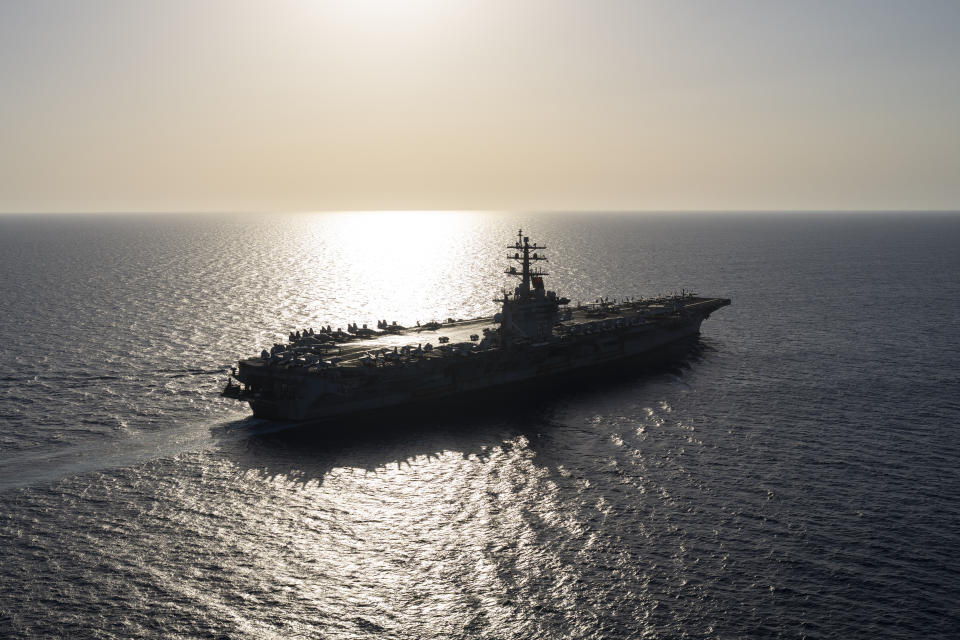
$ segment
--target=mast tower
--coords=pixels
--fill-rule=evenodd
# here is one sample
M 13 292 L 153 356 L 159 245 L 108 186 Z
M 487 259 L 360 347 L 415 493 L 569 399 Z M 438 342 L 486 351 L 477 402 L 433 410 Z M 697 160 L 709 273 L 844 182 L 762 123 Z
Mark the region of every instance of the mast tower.
M 531 298 L 531 284 L 534 291 L 538 289 L 543 290 L 543 277 L 549 275 L 544 269 L 531 267 L 531 263 L 542 261 L 547 261 L 547 257 L 538 252 L 547 249 L 545 245 L 531 244 L 528 237 L 524 236 L 520 228 L 515 244 L 506 248 L 515 250 L 514 255 L 507 255 L 508 259 L 518 262 L 521 266 L 521 270 L 518 274 L 516 267 L 508 267 L 505 273 L 519 277 L 521 281 L 519 286 L 515 291 L 515 299 L 522 300 L 527 300 Z
M 515 252 L 507 258 L 520 263 L 520 270 L 513 266 L 507 268 L 505 273 L 520 278 L 520 283 L 514 290 L 512 297 L 504 290 L 502 297 L 494 300 L 502 304 L 502 311 L 498 315 L 501 326 L 501 335 L 505 344 L 510 345 L 522 340 L 547 340 L 552 336 L 553 326 L 557 322 L 559 302 L 554 291 L 545 291 L 543 277 L 549 274 L 542 268 L 531 266 L 535 263 L 548 260 L 546 256 L 541 253 L 547 246 L 530 243 L 529 237 L 523 235 L 520 228 L 515 244 L 507 246 Z

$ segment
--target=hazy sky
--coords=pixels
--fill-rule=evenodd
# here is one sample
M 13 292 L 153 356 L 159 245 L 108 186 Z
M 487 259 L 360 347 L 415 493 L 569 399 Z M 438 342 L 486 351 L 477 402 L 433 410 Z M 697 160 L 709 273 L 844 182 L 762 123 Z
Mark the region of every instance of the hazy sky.
M 960 209 L 960 0 L 687 1 L 389 0 L 221 0 L 0 0 L 0 211 L 86 211 L 420 209 Z

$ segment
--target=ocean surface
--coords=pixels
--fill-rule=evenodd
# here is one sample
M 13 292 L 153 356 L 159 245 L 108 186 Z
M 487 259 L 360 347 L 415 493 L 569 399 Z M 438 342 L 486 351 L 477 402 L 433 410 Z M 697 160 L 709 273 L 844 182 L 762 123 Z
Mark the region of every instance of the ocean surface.
M 957 638 L 960 613 L 960 216 L 919 214 L 646 215 L 368 214 L 237 217 L 0 217 L 0 638 Z M 396 320 L 402 324 L 492 313 L 505 278 L 503 253 L 519 227 L 551 250 L 547 286 L 574 300 L 693 291 L 734 301 L 707 320 L 697 348 L 675 363 L 546 393 L 503 407 L 494 394 L 482 412 L 465 407 L 399 418 L 333 437 L 251 418 L 247 406 L 217 396 L 229 366 L 301 327 Z

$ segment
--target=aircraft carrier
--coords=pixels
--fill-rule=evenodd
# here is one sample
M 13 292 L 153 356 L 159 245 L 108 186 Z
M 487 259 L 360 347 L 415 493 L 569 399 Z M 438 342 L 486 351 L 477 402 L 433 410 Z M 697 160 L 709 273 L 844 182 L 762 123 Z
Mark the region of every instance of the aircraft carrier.
M 699 335 L 701 323 L 716 310 L 731 303 L 729 299 L 703 297 L 690 293 L 652 298 L 598 299 L 590 304 L 570 305 L 570 301 L 544 288 L 545 270 L 534 266 L 546 260 L 545 247 L 532 242 L 520 231 L 507 256 L 518 265 L 507 268 L 505 273 L 520 280 L 515 289 L 495 299 L 502 310 L 493 316 L 461 321 L 452 319 L 409 328 L 381 320 L 376 330 L 351 324 L 345 331 L 328 326 L 289 333 L 289 341 L 263 350 L 259 357 L 241 360 L 234 369 L 222 395 L 250 403 L 254 416 L 278 420 L 323 421 L 423 402 L 427 403 L 482 390 L 490 392 L 549 377 L 571 375 L 588 368 L 605 367 L 627 359 L 638 359 Z

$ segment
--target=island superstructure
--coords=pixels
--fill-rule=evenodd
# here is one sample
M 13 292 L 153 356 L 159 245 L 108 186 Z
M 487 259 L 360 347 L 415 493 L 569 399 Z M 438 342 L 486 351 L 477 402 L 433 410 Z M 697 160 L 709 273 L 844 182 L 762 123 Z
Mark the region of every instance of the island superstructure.
M 379 320 L 376 330 L 352 324 L 344 331 L 329 326 L 290 333 L 288 342 L 262 350 L 260 357 L 241 360 L 222 394 L 248 402 L 256 417 L 301 421 L 335 419 L 405 405 L 434 401 L 458 395 L 532 382 L 555 376 L 571 376 L 589 368 L 602 368 L 627 359 L 641 360 L 668 346 L 698 336 L 702 321 L 718 308 L 730 304 L 730 299 L 703 297 L 690 293 L 652 298 L 598 299 L 592 304 L 570 306 L 570 301 L 545 288 L 543 278 L 549 275 L 537 265 L 546 261 L 545 247 L 531 242 L 520 230 L 506 257 L 518 265 L 508 267 L 505 273 L 520 280 L 511 294 L 506 289 L 495 299 L 501 311 L 493 316 L 461 321 L 434 322 L 409 328 Z

